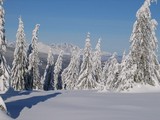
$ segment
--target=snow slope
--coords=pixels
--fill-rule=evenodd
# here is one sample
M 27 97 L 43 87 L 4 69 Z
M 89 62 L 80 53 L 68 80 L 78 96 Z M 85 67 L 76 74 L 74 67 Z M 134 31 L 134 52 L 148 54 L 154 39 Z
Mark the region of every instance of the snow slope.
M 14 120 L 8 116 L 2 111 L 0 111 L 0 120 Z
M 95 91 L 51 91 L 47 92 L 43 91 L 35 92 L 37 91 L 31 92 L 27 92 L 9 92 L 5 94 L 2 94 L 2 96 L 5 101 L 6 105 L 11 117 L 17 120 L 49 120 L 53 119 L 58 120 L 159 120 L 160 118 L 159 114 L 160 108 L 160 101 L 159 103 L 160 96 L 160 92 L 154 93 L 110 93 L 104 92 L 106 93 L 102 93 Z M 3 120 L 1 114 L 0 112 L 0 120 Z
M 2 98 L 0 96 L 0 120 L 10 120 L 11 118 L 10 119 L 8 115 L 7 117 L 7 111 L 6 106 Z

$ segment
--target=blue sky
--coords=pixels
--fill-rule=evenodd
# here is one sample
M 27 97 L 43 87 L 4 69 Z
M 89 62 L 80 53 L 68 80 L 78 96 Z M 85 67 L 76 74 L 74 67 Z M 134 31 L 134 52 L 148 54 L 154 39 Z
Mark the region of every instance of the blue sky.
M 15 41 L 16 37 L 15 37 L 18 25 L 18 17 L 21 15 L 24 22 L 26 37 L 28 43 L 30 43 L 32 31 L 36 23 L 41 24 L 39 34 L 39 41 L 47 44 L 58 43 L 71 43 L 79 46 L 84 47 L 85 40 L 87 31 L 91 33 L 91 39 L 92 47 L 94 48 L 96 44 L 99 37 L 103 38 L 102 39 L 102 50 L 110 52 L 116 51 L 118 54 L 122 54 L 123 50 L 129 50 L 129 40 L 131 33 L 133 24 L 136 19 L 135 15 L 140 6 L 143 4 L 144 0 L 5 0 L 4 6 L 6 14 L 5 19 L 6 17 L 6 25 L 5 23 L 6 30 L 6 34 L 8 41 Z M 156 19 L 160 24 L 160 2 L 157 3 L 153 3 L 151 7 L 152 17 Z M 159 40 L 160 37 L 160 28 L 158 25 L 157 32 L 157 36 Z

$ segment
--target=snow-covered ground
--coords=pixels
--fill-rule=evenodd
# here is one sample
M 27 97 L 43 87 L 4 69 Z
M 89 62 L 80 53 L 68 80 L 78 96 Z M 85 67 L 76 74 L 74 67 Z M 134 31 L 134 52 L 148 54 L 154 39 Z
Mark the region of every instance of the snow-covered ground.
M 112 93 L 92 91 L 48 91 L 50 92 L 41 91 L 27 92 L 10 92 L 1 95 L 5 101 L 8 111 L 10 115 L 13 119 L 20 120 L 49 120 L 53 119 L 58 120 L 160 120 L 160 114 L 159 116 L 160 106 L 160 92 L 140 93 Z M 9 120 L 6 116 L 0 112 L 0 120 Z

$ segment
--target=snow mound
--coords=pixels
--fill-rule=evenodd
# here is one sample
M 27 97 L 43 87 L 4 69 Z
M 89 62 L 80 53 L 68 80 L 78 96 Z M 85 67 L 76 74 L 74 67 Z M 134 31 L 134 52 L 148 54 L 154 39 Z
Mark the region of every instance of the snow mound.
M 140 85 L 134 86 L 134 87 L 129 89 L 129 91 L 122 91 L 125 93 L 129 93 L 127 92 L 132 93 L 155 93 L 160 92 L 160 86 L 154 86 L 148 85 L 144 85 L 138 84 Z

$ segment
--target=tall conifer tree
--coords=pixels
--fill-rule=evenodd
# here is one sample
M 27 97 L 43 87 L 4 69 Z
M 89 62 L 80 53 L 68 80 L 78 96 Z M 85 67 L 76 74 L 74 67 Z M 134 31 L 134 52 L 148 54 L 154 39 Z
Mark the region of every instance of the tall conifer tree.
M 38 54 L 38 46 L 37 48 L 38 40 L 38 36 L 39 26 L 41 25 L 37 24 L 36 25 L 32 33 L 32 44 L 31 42 L 32 51 L 30 55 L 29 56 L 29 65 L 28 69 L 31 82 L 32 83 L 30 88 L 37 89 L 35 90 L 39 89 L 42 89 L 42 85 L 39 72 L 39 62 L 40 62 Z
M 5 91 L 7 90 L 9 86 L 10 72 L 6 63 L 6 59 L 5 59 L 4 55 L 6 51 L 6 44 L 5 29 L 4 27 L 5 23 L 5 17 L 4 19 L 5 12 L 3 8 L 3 0 L 0 0 L 0 91 Z
M 159 71 L 160 73 L 159 63 L 156 55 L 156 51 L 158 46 L 158 42 L 156 37 L 155 32 L 157 24 L 156 20 L 152 19 L 151 16 L 150 8 L 151 2 L 154 0 L 145 0 L 144 4 L 142 6 L 138 11 L 136 15 L 137 19 L 135 23 L 134 24 L 133 29 L 130 40 L 131 44 L 129 54 L 126 58 L 124 67 L 123 68 L 119 77 L 119 79 L 116 84 L 117 91 L 128 90 L 131 88 L 133 88 L 138 85 L 144 85 L 159 86 L 160 75 Z
M 86 89 L 84 90 L 92 89 L 96 89 L 98 87 L 97 82 L 95 76 L 93 72 L 93 68 L 92 51 L 90 41 L 90 33 L 88 33 L 87 36 L 84 50 L 83 57 L 83 61 L 81 67 L 80 73 L 78 79 L 76 87 L 78 89 Z
M 25 78 L 27 70 L 26 66 L 27 64 L 27 60 L 26 47 L 26 43 L 24 29 L 23 21 L 22 20 L 20 16 L 19 21 L 19 26 L 17 32 L 16 39 L 17 37 L 16 42 L 16 47 L 14 53 L 14 59 L 12 65 L 13 66 L 12 69 L 12 76 L 11 74 L 12 82 L 12 87 L 16 90 L 24 90 L 25 88 Z
M 101 83 L 102 70 L 101 57 L 101 48 L 100 47 L 101 39 L 99 39 L 95 49 L 97 50 L 94 52 L 93 61 L 93 72 L 95 76 L 97 82 L 100 83 Z
M 43 82 L 44 80 L 43 89 L 46 90 L 53 90 L 54 88 L 54 73 L 53 75 L 54 71 L 54 59 L 51 47 L 50 50 L 48 54 L 47 63 L 47 64 L 44 75 L 44 79 Z
M 62 84 L 61 73 L 62 75 L 62 69 L 63 55 L 63 51 L 61 51 L 59 55 L 55 64 L 54 71 L 54 89 L 57 90 L 58 89 L 62 89 L 63 85 Z
M 66 67 L 62 73 L 63 88 L 64 87 L 66 89 L 72 90 L 75 89 L 79 73 L 80 59 L 80 50 L 75 47 L 74 47 L 72 51 L 71 59 L 69 64 L 67 68 Z

